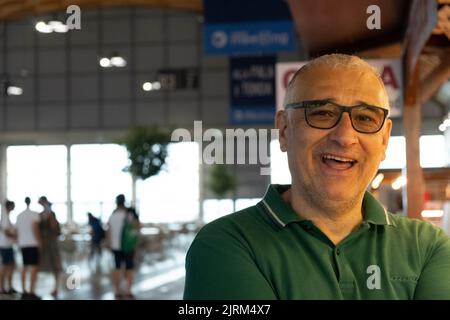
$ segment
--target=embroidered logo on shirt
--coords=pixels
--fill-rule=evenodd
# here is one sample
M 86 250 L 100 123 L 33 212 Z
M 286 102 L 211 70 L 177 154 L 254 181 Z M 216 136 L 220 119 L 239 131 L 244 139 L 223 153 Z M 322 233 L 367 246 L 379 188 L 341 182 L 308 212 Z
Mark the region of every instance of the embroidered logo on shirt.
M 414 276 L 404 276 L 392 275 L 390 278 L 390 280 L 394 281 L 409 282 L 417 282 L 419 278 L 420 277 Z
M 371 290 L 377 289 L 377 290 L 381 289 L 381 270 L 379 266 L 377 265 L 369 265 L 367 268 L 366 273 L 370 275 L 367 280 L 366 283 L 368 289 Z

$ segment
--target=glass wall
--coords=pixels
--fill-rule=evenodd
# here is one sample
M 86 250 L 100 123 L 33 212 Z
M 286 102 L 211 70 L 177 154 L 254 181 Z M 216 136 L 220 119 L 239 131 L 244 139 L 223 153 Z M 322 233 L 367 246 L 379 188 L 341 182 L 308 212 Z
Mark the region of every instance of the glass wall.
M 270 162 L 271 170 L 271 184 L 291 184 L 291 178 L 288 165 L 287 153 L 280 150 L 279 140 L 272 140 L 270 144 L 270 154 L 271 164 Z
M 68 221 L 67 210 L 67 148 L 63 145 L 51 145 L 47 146 L 11 146 L 7 148 L 7 198 L 15 202 L 17 208 L 12 212 L 11 220 L 15 222 L 17 214 L 25 209 L 24 197 L 29 196 L 32 202 L 31 209 L 40 212 L 42 208 L 37 202 L 40 196 L 45 195 L 53 205 L 52 207 L 58 219 L 62 224 Z
M 137 201 L 140 217 L 143 222 L 166 223 L 173 222 L 192 221 L 198 219 L 199 207 L 199 157 L 198 144 L 193 142 L 178 143 L 170 144 L 168 150 L 169 154 L 166 160 L 166 167 L 159 174 L 144 181 L 137 181 L 136 187 Z
M 126 147 L 114 144 L 80 144 L 71 146 L 69 155 L 65 145 L 40 146 L 11 146 L 7 148 L 7 198 L 15 201 L 16 207 L 10 219 L 15 222 L 17 214 L 25 209 L 24 198 L 28 195 L 32 200 L 31 209 L 39 212 L 43 209 L 37 202 L 39 196 L 45 195 L 53 204 L 53 208 L 60 223 L 65 223 L 69 220 L 68 213 L 68 203 L 72 203 L 72 218 L 75 223 L 82 224 L 87 223 L 87 211 L 106 222 L 115 207 L 115 197 L 119 194 L 124 194 L 129 206 L 132 199 L 132 179 L 130 174 L 123 171 L 129 162 Z M 199 209 L 199 169 L 198 146 L 194 141 L 187 143 L 177 143 L 169 145 L 169 153 L 164 170 L 157 175 L 144 181 L 138 181 L 136 185 L 136 206 L 142 222 L 162 223 L 192 221 L 198 219 Z M 70 185 L 70 195 L 67 189 Z
M 87 212 L 89 212 L 106 222 L 115 207 L 115 197 L 119 194 L 124 194 L 128 202 L 131 201 L 132 193 L 132 180 L 130 175 L 122 170 L 128 165 L 128 157 L 126 148 L 122 146 L 114 144 L 85 144 L 83 145 L 72 145 L 70 149 L 71 163 L 71 195 L 73 206 L 73 220 L 77 223 L 87 223 Z
M 445 137 L 442 135 L 425 135 L 420 137 L 420 163 L 422 168 L 444 167 L 448 166 L 446 158 L 446 152 Z M 392 136 L 390 139 L 386 155 L 386 160 L 381 163 L 380 169 L 400 169 L 406 167 L 406 142 L 404 136 Z

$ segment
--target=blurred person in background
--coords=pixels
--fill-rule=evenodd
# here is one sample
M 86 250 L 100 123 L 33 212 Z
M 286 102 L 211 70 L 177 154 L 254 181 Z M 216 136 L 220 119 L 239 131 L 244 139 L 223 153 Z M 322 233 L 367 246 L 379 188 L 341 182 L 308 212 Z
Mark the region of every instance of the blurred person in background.
M 41 299 L 35 293 L 38 272 L 41 253 L 42 244 L 40 232 L 40 214 L 29 209 L 31 201 L 29 197 L 25 198 L 26 209 L 18 215 L 16 223 L 17 233 L 17 241 L 22 254 L 23 264 L 21 275 L 22 285 L 22 299 Z M 28 274 L 30 279 L 28 289 L 27 286 L 27 278 Z
M 0 271 L 0 293 L 7 294 L 15 294 L 18 292 L 13 288 L 12 281 L 13 274 L 15 267 L 15 262 L 14 255 L 13 244 L 16 238 L 16 231 L 10 220 L 10 213 L 14 210 L 15 206 L 14 202 L 6 199 L 4 206 L 5 209 L 2 215 L 0 223 L 0 250 L 2 261 L 2 265 Z
M 124 233 L 122 236 L 122 250 L 128 251 L 133 253 L 133 264 L 135 264 L 137 257 L 138 243 L 139 245 L 141 224 L 139 220 L 139 216 L 134 206 L 127 208 L 127 218 L 129 226 L 130 234 L 128 235 L 128 239 L 124 239 Z M 131 275 L 130 283 L 134 282 L 133 281 L 133 272 Z M 124 243 L 124 242 L 128 240 L 128 243 Z
M 97 265 L 101 261 L 102 249 L 102 241 L 105 239 L 106 233 L 99 218 L 95 217 L 92 213 L 88 212 L 88 223 L 91 229 L 90 231 L 91 237 L 91 249 L 89 259 L 91 261 L 95 259 Z
M 137 215 L 135 211 L 130 211 L 125 205 L 125 196 L 121 194 L 116 197 L 116 208 L 111 215 L 108 224 L 108 230 L 107 234 L 108 242 L 113 253 L 115 265 L 112 275 L 115 297 L 117 299 L 133 299 L 135 298 L 131 290 L 134 278 L 134 257 L 135 241 L 136 230 L 139 228 L 139 221 L 136 219 Z M 122 267 L 125 266 L 125 272 L 126 288 L 123 292 L 121 285 L 122 279 Z
M 40 271 L 51 272 L 54 277 L 54 287 L 50 294 L 56 299 L 58 296 L 59 282 L 60 274 L 62 270 L 62 265 L 59 246 L 59 236 L 61 232 L 60 226 L 55 214 L 51 208 L 51 204 L 45 196 L 41 196 L 38 202 L 43 207 L 43 211 L 40 214 L 40 231 L 42 242 L 42 255 Z

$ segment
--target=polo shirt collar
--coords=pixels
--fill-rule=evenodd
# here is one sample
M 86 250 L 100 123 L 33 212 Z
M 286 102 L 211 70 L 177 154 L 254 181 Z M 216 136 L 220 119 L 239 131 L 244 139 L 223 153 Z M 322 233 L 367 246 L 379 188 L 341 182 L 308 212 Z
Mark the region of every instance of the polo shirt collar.
M 281 194 L 290 188 L 292 185 L 284 185 L 270 184 L 265 195 L 260 203 L 259 203 L 278 227 L 283 228 L 293 222 L 309 222 L 309 220 L 303 219 L 294 211 L 290 205 L 283 200 Z M 380 225 L 386 225 L 395 226 L 394 222 L 389 216 L 386 210 L 370 193 L 366 191 L 363 200 L 364 221 L 371 224 Z
M 390 218 L 388 213 L 386 209 L 382 205 L 372 194 L 366 191 L 364 195 L 363 202 L 363 207 L 364 221 L 372 224 L 379 225 L 384 225 L 395 226 L 395 222 Z
M 307 221 L 299 216 L 292 208 L 289 204 L 284 201 L 281 194 L 289 189 L 292 185 L 283 185 L 271 184 L 268 188 L 265 195 L 260 203 L 264 209 L 274 221 L 280 228 L 284 227 L 290 223 L 294 222 Z

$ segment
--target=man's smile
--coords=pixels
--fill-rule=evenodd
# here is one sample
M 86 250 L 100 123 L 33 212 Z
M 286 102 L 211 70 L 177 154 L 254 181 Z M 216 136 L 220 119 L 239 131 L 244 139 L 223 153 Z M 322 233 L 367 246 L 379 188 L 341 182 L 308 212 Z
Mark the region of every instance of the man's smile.
M 348 170 L 356 165 L 358 161 L 352 157 L 342 155 L 338 155 L 329 153 L 325 153 L 321 154 L 321 160 L 324 165 L 328 168 L 333 170 L 342 171 Z

